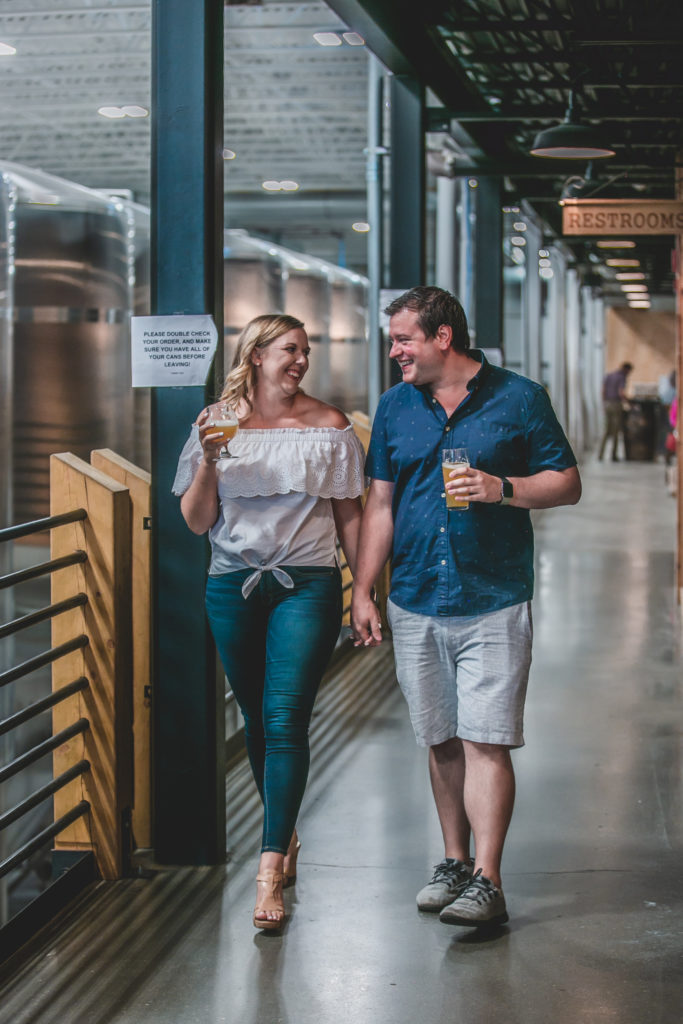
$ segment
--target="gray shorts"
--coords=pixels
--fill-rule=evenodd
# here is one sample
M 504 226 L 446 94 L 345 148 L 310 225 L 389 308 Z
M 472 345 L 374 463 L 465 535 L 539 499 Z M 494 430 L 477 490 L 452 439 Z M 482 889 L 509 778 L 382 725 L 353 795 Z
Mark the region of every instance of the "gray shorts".
M 418 746 L 433 746 L 454 737 L 476 742 L 514 747 L 524 746 L 523 714 L 530 665 L 533 628 L 530 602 L 473 617 L 441 617 L 416 614 L 401 608 L 389 600 L 386 612 L 392 629 L 397 678 L 407 703 Z

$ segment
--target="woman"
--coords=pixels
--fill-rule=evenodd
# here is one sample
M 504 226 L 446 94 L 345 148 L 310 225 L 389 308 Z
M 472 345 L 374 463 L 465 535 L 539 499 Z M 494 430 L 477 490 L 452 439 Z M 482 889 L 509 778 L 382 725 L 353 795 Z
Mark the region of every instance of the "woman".
M 208 617 L 224 668 L 244 717 L 247 749 L 253 774 L 265 807 L 254 926 L 269 929 L 280 928 L 285 918 L 282 888 L 294 881 L 299 844 L 295 827 L 309 768 L 308 727 L 318 686 L 339 634 L 342 608 L 340 573 L 334 548 L 337 533 L 352 573 L 355 567 L 363 485 L 363 450 L 343 412 L 306 394 L 300 386 L 309 364 L 309 344 L 302 322 L 291 316 L 267 315 L 254 318 L 240 334 L 236 355 L 221 396 L 239 415 L 239 431 L 230 444 L 231 459 L 218 457 L 222 441 L 209 425 L 213 406 L 201 412 L 182 453 L 173 489 L 181 498 L 181 511 L 190 529 L 199 535 L 209 531 L 212 553 L 206 596 Z

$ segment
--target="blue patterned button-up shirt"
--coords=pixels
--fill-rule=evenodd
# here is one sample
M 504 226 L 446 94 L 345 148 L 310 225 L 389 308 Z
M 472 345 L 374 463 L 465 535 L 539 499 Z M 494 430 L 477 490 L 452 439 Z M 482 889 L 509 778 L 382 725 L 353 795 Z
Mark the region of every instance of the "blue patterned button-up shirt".
M 441 448 L 466 447 L 472 467 L 497 476 L 524 477 L 546 470 L 562 470 L 576 465 L 576 459 L 542 386 L 515 373 L 489 364 L 481 352 L 471 350 L 468 354 L 483 365 L 467 385 L 469 394 L 450 417 L 427 389 L 401 382 L 382 395 L 375 417 L 366 465 L 367 476 L 394 483 L 391 599 L 402 608 L 421 614 L 457 616 L 479 615 L 529 600 L 533 593 L 533 533 L 528 510 L 473 501 L 467 510 L 447 510 L 441 466 Z

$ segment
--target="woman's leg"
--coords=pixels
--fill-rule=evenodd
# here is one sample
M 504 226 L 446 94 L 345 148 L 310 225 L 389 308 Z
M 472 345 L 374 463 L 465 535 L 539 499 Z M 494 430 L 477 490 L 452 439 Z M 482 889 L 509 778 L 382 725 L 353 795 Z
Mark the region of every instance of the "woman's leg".
M 283 855 L 288 849 L 305 789 L 309 766 L 308 728 L 317 691 L 340 631 L 342 603 L 340 573 L 336 567 L 288 567 L 287 571 L 295 583 L 293 590 L 286 590 L 273 578 L 269 581 L 274 603 L 270 613 L 268 624 L 263 712 L 266 746 L 264 786 L 264 826 L 262 851 Z
M 267 625 L 267 614 L 262 604 L 258 586 L 245 601 L 241 591 L 242 584 L 252 569 L 208 578 L 206 592 L 206 608 L 209 621 L 223 667 L 245 721 L 245 742 L 254 778 L 262 799 L 265 756 L 265 740 L 262 715 Z

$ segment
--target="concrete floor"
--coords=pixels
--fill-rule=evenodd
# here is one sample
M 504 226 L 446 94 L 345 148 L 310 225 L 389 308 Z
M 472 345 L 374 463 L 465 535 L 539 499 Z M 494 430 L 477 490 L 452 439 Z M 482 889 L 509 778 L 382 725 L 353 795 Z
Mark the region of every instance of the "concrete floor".
M 593 464 L 584 467 L 585 494 L 580 506 L 539 514 L 535 654 L 527 709 L 526 748 L 515 753 L 519 795 L 503 863 L 510 924 L 489 936 L 440 924 L 437 917 L 417 913 L 413 898 L 441 856 L 439 828 L 428 788 L 425 751 L 416 749 L 401 696 L 393 689 L 373 690 L 366 708 L 359 685 L 354 710 L 339 704 L 340 727 L 332 727 L 330 696 L 319 717 L 328 717 L 328 730 L 318 729 L 312 778 L 300 822 L 303 843 L 297 886 L 286 895 L 291 918 L 281 936 L 256 933 L 251 924 L 259 810 L 250 796 L 232 807 L 231 862 L 226 868 L 164 871 L 151 878 L 98 886 L 19 960 L 6 977 L 0 1019 L 15 1024 L 390 1024 L 678 1024 L 683 1018 L 683 806 L 683 688 L 673 578 L 674 502 L 666 493 L 659 464 Z M 358 652 L 358 671 L 376 679 L 385 671 L 390 651 Z

